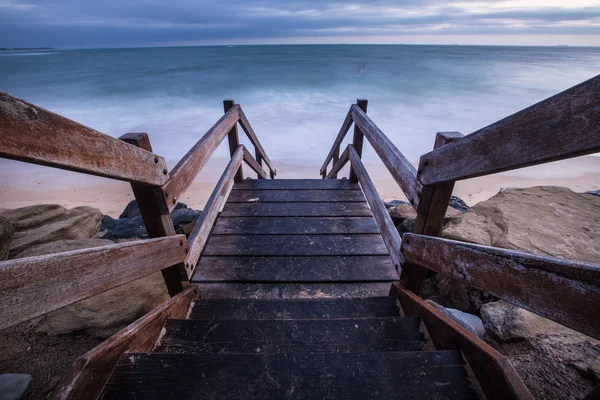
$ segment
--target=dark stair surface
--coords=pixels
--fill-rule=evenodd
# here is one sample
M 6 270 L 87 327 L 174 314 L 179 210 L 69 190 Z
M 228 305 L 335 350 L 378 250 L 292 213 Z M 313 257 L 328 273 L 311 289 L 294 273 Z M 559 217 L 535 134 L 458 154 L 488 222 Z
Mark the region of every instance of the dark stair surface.
M 149 354 L 123 354 L 102 394 L 103 399 L 334 399 L 477 399 L 477 394 L 468 378 L 466 366 L 459 351 L 425 351 L 425 340 L 419 317 L 402 317 L 395 299 L 389 296 L 390 285 L 399 278 L 359 185 L 345 180 L 246 180 L 235 185 L 212 231 L 191 281 L 200 285 L 201 298 L 193 304 L 187 320 L 168 320 L 153 352 Z

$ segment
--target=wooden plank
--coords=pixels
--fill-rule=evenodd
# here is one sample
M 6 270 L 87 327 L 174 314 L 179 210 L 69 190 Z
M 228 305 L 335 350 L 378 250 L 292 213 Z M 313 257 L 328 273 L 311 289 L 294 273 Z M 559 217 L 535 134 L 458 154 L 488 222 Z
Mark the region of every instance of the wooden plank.
M 158 271 L 166 267 L 181 262 L 185 256 L 186 245 L 184 234 L 162 238 L 144 240 L 60 253 L 11 260 L 0 262 L 0 330 L 42 315 L 78 301 L 95 295 Z
M 230 155 L 232 158 L 240 144 L 238 133 L 237 124 L 236 122 L 228 133 L 228 140 Z M 224 100 L 223 103 L 224 109 L 225 114 L 236 105 L 234 100 Z M 240 166 L 234 177 L 234 182 L 243 182 L 243 169 L 241 165 Z
M 360 190 L 359 184 L 351 183 L 346 179 L 334 180 L 336 179 L 288 179 L 266 180 L 257 180 L 247 179 L 242 183 L 234 185 L 233 190 Z
M 172 354 L 165 353 L 145 354 L 136 353 L 121 358 L 102 395 L 103 400 L 114 399 L 147 400 L 152 398 L 159 399 L 221 399 L 225 400 L 236 399 L 344 399 L 353 400 L 362 399 L 381 400 L 385 399 L 440 400 L 474 400 L 479 397 L 468 382 L 468 377 L 463 365 L 459 362 L 460 354 L 449 355 L 438 352 L 387 352 L 379 353 L 296 354 L 292 357 L 282 354 L 263 356 L 259 354 L 246 355 Z
M 200 261 L 192 280 L 198 282 L 337 282 L 397 281 L 399 277 L 389 256 L 352 256 L 341 257 L 337 256 L 317 257 L 217 257 L 203 256 Z
M 162 196 L 155 196 L 155 192 L 153 188 L 145 185 L 135 184 L 131 184 L 132 190 L 136 199 L 147 233 L 150 238 L 169 236 L 176 234 L 170 213 L 165 212 L 168 208 Z M 182 280 L 187 281 L 188 279 L 183 262 L 162 270 L 160 270 L 168 290 L 170 296 L 172 297 L 183 290 Z M 128 133 L 120 137 L 120 140 L 141 148 L 147 151 L 152 152 L 151 144 L 147 133 Z
M 417 171 L 406 158 L 391 141 L 363 111 L 356 105 L 352 105 L 353 118 L 356 124 L 361 130 L 383 162 L 386 167 L 402 190 L 411 204 L 416 208 L 421 190 L 421 185 L 417 179 Z
M 226 114 L 217 121 L 209 130 L 188 152 L 178 163 L 171 172 L 171 177 L 165 185 L 160 190 L 159 195 L 165 198 L 165 201 L 171 211 L 177 203 L 179 198 L 189 187 L 198 173 L 205 165 L 216 149 L 239 119 L 239 115 L 240 109 L 239 105 L 234 105 Z
M 397 282 L 392 287 L 392 294 L 397 296 L 405 315 L 410 316 L 419 316 L 423 319 L 432 340 L 438 350 L 461 350 L 469 364 L 487 398 L 491 400 L 504 400 L 509 399 L 534 400 L 509 360 L 483 341 L 477 338 L 464 328 Z
M 352 145 L 359 159 L 362 155 L 362 153 L 364 138 L 364 134 L 361 130 L 359 124 L 355 124 L 354 127 L 353 140 Z M 365 99 L 357 99 L 356 106 L 360 109 L 366 114 L 367 110 L 368 101 Z M 351 165 L 349 176 L 349 180 L 352 182 L 358 182 L 358 178 L 355 172 Z
M 349 146 L 349 158 L 355 172 L 360 183 L 373 215 L 391 258 L 397 268 L 401 268 L 403 258 L 400 251 L 401 239 L 399 234 L 391 218 L 387 209 L 377 192 L 373 183 L 353 146 Z
M 424 335 L 419 331 L 420 318 L 408 317 L 382 318 L 299 320 L 233 320 L 225 321 L 203 320 L 167 320 L 165 331 L 155 351 L 159 353 L 208 354 L 286 354 L 293 355 L 309 352 L 343 353 L 360 352 L 416 351 L 423 350 Z
M 388 251 L 380 235 L 220 235 L 211 237 L 204 250 L 204 256 L 308 256 L 387 255 Z
M 191 285 L 181 293 L 162 304 L 127 327 L 117 333 L 94 349 L 77 359 L 64 376 L 52 394 L 53 399 L 58 400 L 93 399 L 97 398 L 122 354 L 126 352 L 148 352 L 152 350 L 159 335 L 167 319 L 185 317 L 192 301 L 199 297 L 199 288 L 195 285 Z
M 313 298 L 357 298 L 385 296 L 389 294 L 390 288 L 390 282 L 370 282 L 366 283 L 294 283 L 296 284 L 285 283 L 202 283 L 202 297 L 208 299 L 295 299 L 300 298 L 304 299 Z
M 229 203 L 246 203 L 285 202 L 366 202 L 365 198 L 361 191 L 355 190 L 307 190 L 303 191 L 297 190 L 234 190 L 230 195 L 227 201 Z
M 600 322 L 597 311 L 597 306 L 600 302 L 600 264 L 596 264 L 535 255 L 509 250 L 411 234 L 406 234 L 403 243 L 403 252 L 408 260 L 485 291 L 518 306 L 593 337 L 600 339 Z
M 325 175 L 327 167 L 330 162 L 334 157 L 337 149 L 338 154 L 341 147 L 341 144 L 348 131 L 353 123 L 352 118 L 352 109 L 350 109 L 347 114 L 338 134 L 331 149 L 324 162 L 320 170 L 320 175 Z
M 348 147 L 346 147 L 346 148 L 340 157 L 335 159 L 333 164 L 332 169 L 326 176 L 327 179 L 336 179 L 339 172 L 347 163 L 349 161 L 348 154 Z
M 593 78 L 477 131 L 455 143 L 435 150 L 422 156 L 419 168 L 423 171 L 418 177 L 422 184 L 427 185 L 470 178 L 533 165 L 594 153 L 600 151 L 600 75 Z
M 234 176 L 242 163 L 244 146 L 240 145 L 234 154 L 207 202 L 188 239 L 189 251 L 184 261 L 186 270 L 188 274 L 188 278 L 192 276 L 194 268 L 205 246 L 219 211 L 226 200 L 232 188 Z
M 239 121 L 240 125 L 257 151 L 260 153 L 261 158 L 269 168 L 271 178 L 273 179 L 276 176 L 277 172 L 268 156 L 267 155 L 259 140 L 244 113 L 240 107 L 239 112 Z
M 258 177 L 258 179 L 264 179 L 268 178 L 266 173 L 262 168 L 260 164 L 254 158 L 248 150 L 244 148 L 244 161 L 257 173 Z M 238 182 L 237 180 L 234 182 Z
M 232 234 L 239 234 L 243 235 L 254 234 L 279 234 L 283 235 L 288 234 L 378 234 L 379 230 L 372 217 L 303 217 L 299 218 L 293 217 L 222 217 L 218 219 L 211 235 Z
M 7 158 L 100 176 L 153 186 L 162 186 L 169 178 L 164 158 L 128 144 L 8 94 L 0 92 L 0 156 Z
M 351 217 L 365 217 L 373 215 L 365 202 L 325 202 L 321 203 L 226 203 L 221 215 L 223 217 L 266 217 L 270 216 L 275 217 Z
M 448 182 L 432 186 L 423 186 L 422 193 L 417 208 L 417 217 L 415 223 L 414 232 L 432 236 L 438 236 L 441 231 L 448 206 L 454 187 L 454 182 Z M 403 268 L 402 280 L 406 283 L 406 287 L 415 293 L 420 294 L 424 282 L 427 276 L 428 270 L 422 266 L 417 265 L 410 263 L 404 263 Z M 446 145 L 462 138 L 462 134 L 458 132 L 437 132 L 433 148 L 437 148 Z

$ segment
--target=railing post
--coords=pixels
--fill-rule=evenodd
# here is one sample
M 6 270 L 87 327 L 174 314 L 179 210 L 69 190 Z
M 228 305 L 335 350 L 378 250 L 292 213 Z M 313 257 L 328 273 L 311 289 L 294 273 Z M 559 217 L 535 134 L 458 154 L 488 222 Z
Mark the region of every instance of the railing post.
M 255 158 L 260 167 L 262 168 L 263 164 L 263 159 L 261 154 L 258 148 L 255 147 Z M 260 178 L 260 174 L 257 173 L 257 178 L 261 179 Z
M 448 182 L 432 186 L 423 186 L 422 191 L 420 194 L 417 209 L 417 217 L 414 229 L 414 233 L 432 236 L 437 236 L 440 234 L 444 219 L 452 193 L 454 186 L 454 182 Z M 410 263 L 405 263 L 403 267 L 401 279 L 409 290 L 419 295 L 428 271 L 425 267 Z M 437 133 L 434 145 L 434 149 L 440 147 L 457 140 L 464 136 L 458 132 L 441 132 Z M 421 158 L 417 175 L 417 179 L 428 164 L 428 160 Z
M 339 159 L 340 151 L 340 147 L 338 144 L 335 149 L 333 154 L 332 161 L 332 169 Z M 333 179 L 338 179 L 337 172 L 330 177 Z M 327 176 L 326 172 L 325 170 L 325 175 L 322 177 L 324 178 Z
M 355 150 L 359 157 L 362 157 L 362 152 L 363 146 L 364 136 L 363 132 L 359 129 L 356 123 L 354 127 L 353 142 L 353 146 Z M 357 99 L 357 105 L 363 112 L 367 113 L 367 108 L 368 100 L 364 99 Z M 358 178 L 351 165 L 350 170 L 349 178 L 352 183 L 358 183 Z M 336 153 L 339 154 L 339 146 Z
M 232 157 L 240 144 L 239 141 L 238 131 L 237 126 L 237 122 L 228 133 L 228 140 L 229 144 L 230 154 Z M 227 113 L 235 104 L 235 100 L 224 100 L 223 102 L 224 108 L 224 112 Z M 243 181 L 243 172 L 241 164 L 234 178 L 234 182 L 239 183 Z
M 166 236 L 175 235 L 175 230 L 164 196 L 156 196 L 153 188 L 143 185 L 131 183 L 131 186 L 149 237 L 154 238 Z M 161 272 L 167 287 L 169 295 L 172 297 L 183 290 L 182 279 L 186 279 L 185 265 L 181 263 L 162 270 Z M 121 140 L 140 148 L 152 152 L 152 147 L 147 133 L 128 133 L 120 137 Z M 167 210 L 165 214 L 162 210 Z

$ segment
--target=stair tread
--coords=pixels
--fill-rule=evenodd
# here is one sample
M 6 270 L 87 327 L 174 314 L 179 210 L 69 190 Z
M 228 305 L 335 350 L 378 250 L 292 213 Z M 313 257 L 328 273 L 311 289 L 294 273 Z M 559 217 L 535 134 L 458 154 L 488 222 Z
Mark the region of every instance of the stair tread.
M 219 320 L 227 319 L 234 320 L 294 319 L 356 318 L 375 317 L 398 317 L 399 313 L 395 297 L 389 296 L 381 297 L 353 298 L 321 299 L 223 299 L 197 300 L 191 310 L 190 319 L 208 320 L 212 319 Z
M 122 356 L 104 390 L 100 399 L 144 399 L 152 398 L 169 399 L 278 399 L 282 398 L 305 399 L 323 398 L 334 399 L 380 399 L 399 398 L 422 399 L 476 399 L 477 395 L 469 382 L 459 351 L 428 351 L 424 352 L 404 352 L 325 354 L 305 353 L 301 354 L 251 355 L 167 354 L 146 354 L 130 353 Z
M 155 351 L 160 352 L 228 354 L 258 353 L 263 354 L 309 352 L 330 352 L 383 351 L 414 351 L 422 349 L 424 337 L 420 330 L 420 317 L 389 317 L 388 318 L 313 320 L 168 320 L 165 326 L 166 330 Z

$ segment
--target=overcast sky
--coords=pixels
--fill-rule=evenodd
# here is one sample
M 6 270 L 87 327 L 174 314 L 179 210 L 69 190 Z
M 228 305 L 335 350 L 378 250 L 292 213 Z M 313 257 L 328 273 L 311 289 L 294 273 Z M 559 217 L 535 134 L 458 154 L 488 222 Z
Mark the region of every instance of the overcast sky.
M 167 45 L 293 43 L 384 43 L 552 45 L 560 44 L 600 46 L 600 0 L 478 0 L 409 0 L 405 1 L 373 0 L 234 0 L 215 1 L 193 0 L 0 0 L 0 47 L 32 47 L 43 46 L 64 48 L 117 47 Z

